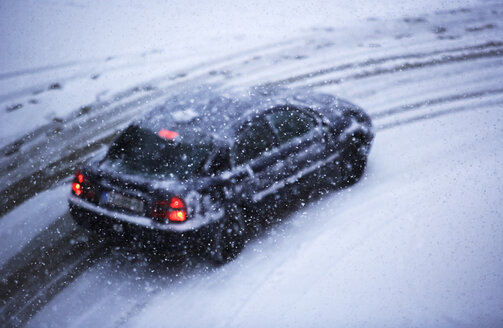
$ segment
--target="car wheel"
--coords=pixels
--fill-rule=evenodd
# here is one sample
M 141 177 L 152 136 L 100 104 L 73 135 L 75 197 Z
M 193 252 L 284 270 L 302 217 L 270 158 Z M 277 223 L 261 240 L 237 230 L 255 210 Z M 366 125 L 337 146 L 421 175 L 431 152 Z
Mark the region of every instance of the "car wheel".
M 352 137 L 351 144 L 348 148 L 345 158 L 347 158 L 345 170 L 345 174 L 346 178 L 345 181 L 347 185 L 351 185 L 359 181 L 363 175 L 367 162 L 367 154 L 369 145 L 362 136 L 356 135 Z
M 226 216 L 216 227 L 210 239 L 209 259 L 217 265 L 222 265 L 231 261 L 238 256 L 238 255 L 244 247 L 246 243 L 246 228 L 242 212 L 238 206 L 232 205 L 226 212 Z

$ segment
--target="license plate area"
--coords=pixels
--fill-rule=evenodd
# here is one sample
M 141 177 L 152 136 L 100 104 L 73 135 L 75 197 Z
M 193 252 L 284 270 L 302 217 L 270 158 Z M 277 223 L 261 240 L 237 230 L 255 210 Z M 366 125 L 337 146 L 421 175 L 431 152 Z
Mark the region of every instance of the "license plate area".
M 102 198 L 102 203 L 115 208 L 119 208 L 127 211 L 132 212 L 139 214 L 144 214 L 144 207 L 145 209 L 144 201 L 136 197 L 124 195 L 115 191 L 111 191 L 107 192 L 104 192 Z

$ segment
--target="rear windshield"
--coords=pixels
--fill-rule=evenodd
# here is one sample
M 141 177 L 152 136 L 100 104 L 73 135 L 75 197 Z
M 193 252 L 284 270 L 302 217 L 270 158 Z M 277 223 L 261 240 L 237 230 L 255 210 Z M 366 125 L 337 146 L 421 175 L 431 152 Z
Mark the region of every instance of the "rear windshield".
M 127 130 L 123 132 L 111 147 L 106 156 L 104 164 L 111 165 L 122 172 L 130 174 L 139 174 L 152 177 L 169 178 L 176 178 L 180 180 L 187 180 L 195 176 L 201 176 L 203 173 L 203 167 L 211 152 L 211 143 L 203 138 L 198 138 L 198 140 L 191 140 L 181 137 L 174 138 L 173 140 L 161 138 L 155 133 L 149 130 L 135 126 L 130 126 Z

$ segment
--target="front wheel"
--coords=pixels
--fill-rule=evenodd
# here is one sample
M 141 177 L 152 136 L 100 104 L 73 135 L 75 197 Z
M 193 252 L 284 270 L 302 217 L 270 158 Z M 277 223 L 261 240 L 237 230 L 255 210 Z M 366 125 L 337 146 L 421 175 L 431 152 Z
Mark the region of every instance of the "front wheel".
M 222 265 L 231 261 L 238 256 L 238 255 L 244 247 L 246 243 L 246 227 L 244 221 L 244 217 L 239 207 L 233 204 L 226 212 L 225 218 L 223 218 L 215 228 L 211 235 L 209 243 L 210 247 L 208 256 L 211 261 L 217 265 Z
M 352 143 L 349 147 L 344 160 L 346 164 L 345 165 L 345 169 L 346 177 L 345 181 L 347 185 L 351 185 L 359 181 L 363 175 L 367 162 L 368 144 L 363 138 L 358 136 L 354 136 L 352 142 Z

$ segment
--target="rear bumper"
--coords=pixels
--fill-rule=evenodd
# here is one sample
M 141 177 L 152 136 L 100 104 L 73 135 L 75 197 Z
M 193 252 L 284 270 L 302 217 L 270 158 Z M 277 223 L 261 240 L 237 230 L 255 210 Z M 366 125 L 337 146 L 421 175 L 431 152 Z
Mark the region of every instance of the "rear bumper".
M 99 216 L 106 217 L 117 222 L 135 225 L 147 229 L 159 231 L 182 233 L 197 230 L 208 223 L 208 222 L 190 219 L 185 222 L 159 222 L 149 218 L 142 216 L 114 211 L 87 201 L 73 195 L 70 195 L 68 199 L 69 205 L 74 208 L 75 212 L 78 209 L 91 213 L 95 216 Z
M 192 249 L 201 242 L 201 230 L 207 229 L 193 229 L 187 230 L 183 229 L 159 229 L 154 222 L 150 224 L 151 219 L 126 215 L 109 211 L 79 199 L 75 200 L 76 197 L 70 197 L 69 202 L 70 212 L 75 221 L 80 225 L 91 231 L 104 235 L 108 238 L 115 239 L 129 243 L 138 242 L 146 246 L 150 245 L 156 247 L 160 247 L 168 253 L 178 253 Z

